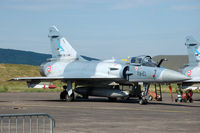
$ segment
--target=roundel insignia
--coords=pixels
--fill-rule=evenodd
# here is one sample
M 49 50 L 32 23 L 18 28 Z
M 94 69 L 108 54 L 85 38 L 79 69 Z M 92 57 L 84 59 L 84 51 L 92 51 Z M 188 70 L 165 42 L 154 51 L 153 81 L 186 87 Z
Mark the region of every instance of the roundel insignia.
M 51 72 L 51 66 L 50 64 L 47 68 L 47 71 L 50 72 Z
M 188 70 L 187 73 L 188 76 L 192 75 L 191 74 L 191 70 Z

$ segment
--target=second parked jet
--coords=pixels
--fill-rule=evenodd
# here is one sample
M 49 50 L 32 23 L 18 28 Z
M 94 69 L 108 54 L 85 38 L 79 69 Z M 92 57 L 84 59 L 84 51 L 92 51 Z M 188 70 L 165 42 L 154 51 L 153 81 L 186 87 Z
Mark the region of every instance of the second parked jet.
M 189 60 L 189 64 L 185 65 L 182 69 L 182 73 L 189 77 L 191 77 L 191 80 L 184 81 L 182 84 L 182 89 L 190 89 L 194 90 L 196 89 L 200 89 L 200 43 L 193 38 L 192 36 L 188 36 L 187 38 L 186 36 L 186 41 L 185 46 L 186 44 Z

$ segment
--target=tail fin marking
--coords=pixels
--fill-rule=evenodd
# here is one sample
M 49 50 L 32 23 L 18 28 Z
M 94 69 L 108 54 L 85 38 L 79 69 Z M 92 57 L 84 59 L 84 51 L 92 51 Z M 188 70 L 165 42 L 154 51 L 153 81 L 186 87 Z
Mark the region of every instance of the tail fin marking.
M 199 42 L 195 40 L 192 36 L 188 36 L 186 37 L 186 41 L 185 45 L 187 46 L 187 50 L 189 59 L 189 65 L 192 66 L 196 66 L 200 64 L 200 46 Z
M 73 59 L 77 59 L 78 57 L 77 53 L 72 47 L 68 41 L 61 35 L 58 29 L 54 26 L 53 26 L 49 28 L 49 35 L 48 35 L 50 39 L 52 52 L 52 58 Z

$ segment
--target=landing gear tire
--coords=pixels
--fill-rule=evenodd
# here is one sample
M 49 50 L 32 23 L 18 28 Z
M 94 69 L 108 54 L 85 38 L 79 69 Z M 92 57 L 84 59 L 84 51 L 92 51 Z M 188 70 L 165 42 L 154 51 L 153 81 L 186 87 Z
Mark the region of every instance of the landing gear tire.
M 184 98 L 183 100 L 186 104 L 187 102 L 187 98 Z
M 175 99 L 175 102 L 178 102 L 178 99 Z
M 148 100 L 151 101 L 153 100 L 153 97 L 151 96 L 149 96 Z
M 189 102 L 192 103 L 193 101 L 192 97 L 190 100 L 189 98 Z
M 74 93 L 72 93 L 70 97 L 67 93 L 65 99 L 67 102 L 72 102 L 74 99 Z
M 65 100 L 67 93 L 67 91 L 64 91 L 60 93 L 60 100 Z
M 140 99 L 139 102 L 140 105 L 144 105 L 148 103 L 146 99 Z

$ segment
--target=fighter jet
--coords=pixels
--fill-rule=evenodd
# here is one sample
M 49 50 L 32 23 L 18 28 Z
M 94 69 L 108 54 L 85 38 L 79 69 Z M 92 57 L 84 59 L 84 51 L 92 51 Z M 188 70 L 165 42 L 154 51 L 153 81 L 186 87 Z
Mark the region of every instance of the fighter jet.
M 187 48 L 188 56 L 189 60 L 189 64 L 183 66 L 185 67 L 181 68 L 182 73 L 189 77 L 191 77 L 191 80 L 184 81 L 181 88 L 184 89 L 189 89 L 193 90 L 200 89 L 200 43 L 197 41 L 191 36 L 187 36 L 186 38 L 186 42 L 185 45 Z
M 56 80 L 60 80 L 68 85 L 64 87 L 64 91 L 60 95 L 60 99 L 64 99 L 67 101 L 72 101 L 75 99 L 74 92 L 81 94 L 83 97 L 88 98 L 88 96 L 98 96 L 107 97 L 112 100 L 121 97 L 125 98 L 129 96 L 129 95 L 126 91 L 122 91 L 119 86 L 122 85 L 131 85 L 136 84 L 139 82 L 143 82 L 145 87 L 145 91 L 142 96 L 140 100 L 140 104 L 147 103 L 146 96 L 147 96 L 150 83 L 161 82 L 169 83 L 183 81 L 189 79 L 189 78 L 182 74 L 178 72 L 168 69 L 159 66 L 163 60 L 159 63 L 155 63 L 150 56 L 145 56 L 131 57 L 128 61 L 114 60 L 116 59 L 106 60 L 97 60 L 92 58 L 89 60 L 78 54 L 77 52 L 63 36 L 55 26 L 49 27 L 49 32 L 48 37 L 50 38 L 50 42 L 52 51 L 52 58 L 47 61 L 40 66 L 40 72 L 43 77 L 24 77 L 14 78 L 10 81 L 26 81 L 29 86 L 38 84 L 41 82 L 50 82 Z

